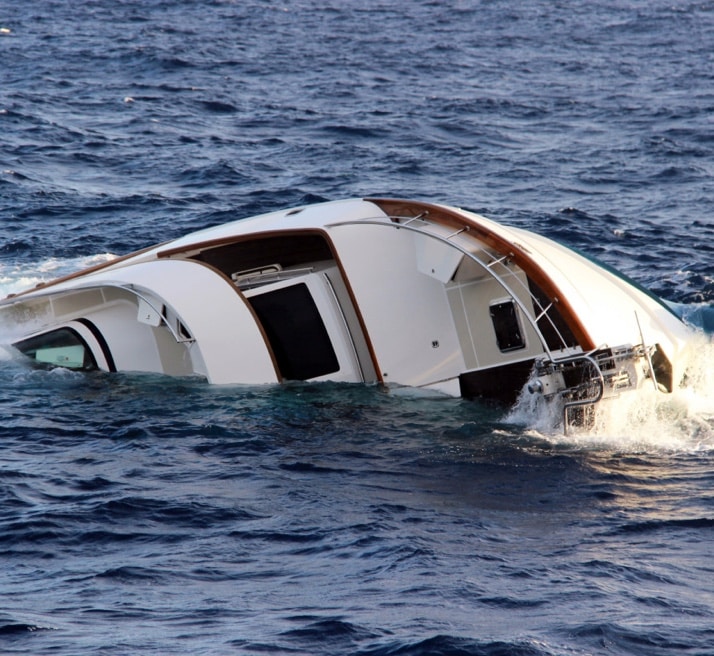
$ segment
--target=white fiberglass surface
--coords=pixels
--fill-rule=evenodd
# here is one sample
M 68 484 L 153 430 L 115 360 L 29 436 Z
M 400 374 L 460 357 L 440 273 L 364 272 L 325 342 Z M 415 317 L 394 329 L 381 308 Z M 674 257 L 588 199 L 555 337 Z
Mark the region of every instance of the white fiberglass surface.
M 350 225 L 332 229 L 331 234 L 376 355 L 381 374 L 385 381 L 415 386 L 423 386 L 452 378 L 464 371 L 464 361 L 443 282 L 419 272 L 413 240 L 408 232 L 374 225 Z

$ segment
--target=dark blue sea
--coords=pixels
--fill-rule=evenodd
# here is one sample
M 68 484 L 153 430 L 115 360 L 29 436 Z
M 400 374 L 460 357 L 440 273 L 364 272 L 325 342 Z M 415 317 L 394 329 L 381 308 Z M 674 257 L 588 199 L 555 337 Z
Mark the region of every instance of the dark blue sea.
M 35 370 L 9 353 L 0 358 L 0 653 L 33 655 L 568 656 L 600 655 L 699 656 L 714 655 L 714 347 L 705 331 L 689 387 L 660 402 L 623 407 L 604 430 L 566 436 L 548 431 L 530 411 L 351 385 L 297 384 L 280 387 L 212 387 L 199 380 Z M 536 230 L 622 270 L 710 330 L 714 285 L 714 4 L 696 0 L 325 0 L 0 0 L 0 291 L 2 295 L 85 265 L 236 218 L 316 201 L 371 195 L 413 198 L 467 207 L 499 221 Z

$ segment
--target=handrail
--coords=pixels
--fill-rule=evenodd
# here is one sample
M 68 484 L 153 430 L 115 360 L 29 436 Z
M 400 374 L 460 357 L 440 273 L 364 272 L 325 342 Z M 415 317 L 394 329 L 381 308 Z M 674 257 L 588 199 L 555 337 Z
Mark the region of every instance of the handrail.
M 196 341 L 193 337 L 182 337 L 175 328 L 171 326 L 167 318 L 161 308 L 157 308 L 153 302 L 144 294 L 136 290 L 132 282 L 124 284 L 112 282 L 103 282 L 98 284 L 76 286 L 66 290 L 63 290 L 62 295 L 90 289 L 100 289 L 109 287 L 126 291 L 132 294 L 137 298 L 145 302 L 159 317 L 161 322 L 171 334 L 177 343 L 192 343 Z
M 659 391 L 658 383 L 656 378 L 656 374 L 652 360 L 650 352 L 646 347 L 645 350 L 645 356 L 647 361 L 651 379 L 652 379 L 655 391 Z M 635 317 L 638 329 L 643 347 L 645 346 L 644 336 L 637 312 L 635 310 Z
M 336 222 L 327 225 L 328 228 L 340 227 L 348 225 L 374 225 L 406 230 L 429 237 L 449 246 L 460 252 L 474 262 L 480 267 L 500 285 L 519 307 L 534 330 L 545 352 L 551 361 L 555 360 L 546 340 L 537 324 L 537 322 L 552 305 L 545 310 L 538 300 L 518 277 L 515 278 L 532 300 L 542 311 L 537 320 L 511 287 L 492 267 L 510 258 L 508 253 L 497 260 L 487 263 L 482 262 L 476 255 L 465 247 L 451 240 L 463 231 L 457 231 L 445 237 L 420 227 L 411 225 L 414 221 L 418 220 L 429 225 L 439 225 L 430 223 L 424 218 L 425 214 L 417 217 L 406 217 L 390 216 L 388 221 L 381 219 L 361 219 Z M 551 318 L 546 313 L 545 315 L 559 338 L 563 348 L 569 348 L 559 330 Z M 492 257 L 485 249 L 479 247 L 479 252 Z M 398 223 L 404 219 L 407 223 Z
M 569 423 L 568 418 L 568 413 L 571 408 L 588 406 L 592 406 L 602 400 L 605 390 L 605 380 L 599 363 L 588 353 L 558 360 L 557 364 L 561 364 L 574 363 L 580 361 L 584 361 L 591 365 L 597 377 L 592 377 L 583 384 L 588 384 L 597 383 L 597 393 L 586 398 L 567 400 L 565 398 L 566 394 L 573 392 L 578 386 L 568 388 L 560 392 L 560 395 L 563 400 L 563 431 L 567 436 Z

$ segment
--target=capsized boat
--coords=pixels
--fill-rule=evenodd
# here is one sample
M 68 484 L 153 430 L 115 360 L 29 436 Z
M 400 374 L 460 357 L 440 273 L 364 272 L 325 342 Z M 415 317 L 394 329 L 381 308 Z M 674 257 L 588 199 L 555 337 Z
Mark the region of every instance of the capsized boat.
M 406 200 L 375 198 L 328 202 L 279 211 L 210 228 L 38 286 L 0 301 L 0 318 L 15 348 L 39 364 L 85 370 L 156 372 L 176 376 L 198 375 L 215 384 L 266 384 L 291 380 L 384 383 L 434 390 L 455 396 L 480 397 L 512 403 L 524 388 L 562 405 L 566 425 L 581 410 L 648 385 L 669 394 L 684 380 L 683 356 L 693 332 L 663 302 L 616 272 L 545 237 L 448 206 Z

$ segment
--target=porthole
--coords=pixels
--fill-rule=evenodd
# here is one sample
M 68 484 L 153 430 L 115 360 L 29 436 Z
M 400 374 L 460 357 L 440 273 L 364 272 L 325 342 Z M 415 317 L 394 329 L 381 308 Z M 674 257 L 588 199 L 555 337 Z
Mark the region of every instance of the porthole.
M 517 307 L 512 299 L 495 302 L 490 305 L 490 314 L 494 329 L 498 346 L 501 352 L 509 352 L 525 348 L 526 346 L 524 335 L 518 316 Z

